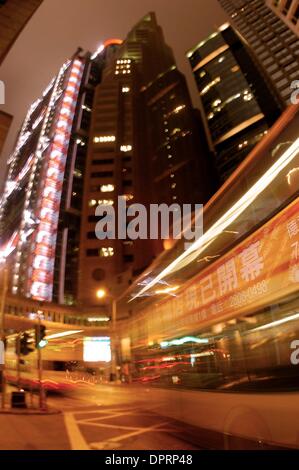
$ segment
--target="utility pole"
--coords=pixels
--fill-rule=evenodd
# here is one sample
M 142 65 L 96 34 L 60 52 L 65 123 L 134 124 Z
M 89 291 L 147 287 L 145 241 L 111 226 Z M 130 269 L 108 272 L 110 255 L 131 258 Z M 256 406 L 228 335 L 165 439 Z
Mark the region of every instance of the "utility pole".
M 20 388 L 20 382 L 21 376 L 20 367 L 20 363 L 21 345 L 21 333 L 19 333 L 16 338 L 16 345 L 17 363 L 17 383 L 18 391 Z
M 8 287 L 8 270 L 5 264 L 4 266 L 3 272 L 2 295 L 1 293 L 0 307 L 0 330 L 1 340 L 5 346 L 5 308 L 6 298 Z M 4 354 L 4 362 L 2 366 L 1 377 L 1 408 L 4 409 L 5 407 L 6 385 L 5 376 L 5 352 Z

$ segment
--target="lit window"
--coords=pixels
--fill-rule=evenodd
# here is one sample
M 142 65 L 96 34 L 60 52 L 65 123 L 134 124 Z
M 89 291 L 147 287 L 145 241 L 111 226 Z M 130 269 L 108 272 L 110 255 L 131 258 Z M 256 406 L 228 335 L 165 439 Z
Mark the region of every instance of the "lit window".
M 127 200 L 125 201 L 129 201 L 133 199 L 135 197 L 131 194 L 126 194 L 122 196 Z
M 83 175 L 81 171 L 77 169 L 75 169 L 74 172 L 74 176 L 78 178 L 82 178 Z
M 122 92 L 125 93 L 129 93 L 130 92 L 130 88 L 126 86 L 123 86 L 122 88 Z
M 76 141 L 76 144 L 81 146 L 85 146 L 86 145 L 84 141 L 82 139 L 78 138 Z
M 104 143 L 115 142 L 116 138 L 115 136 L 97 136 L 93 138 L 94 143 Z
M 132 151 L 132 145 L 122 145 L 120 148 L 121 152 L 126 152 L 124 153 Z
M 211 89 L 219 83 L 221 82 L 221 78 L 219 77 L 216 78 L 205 87 L 203 89 L 200 93 L 201 97 L 202 96 L 209 92 L 210 90 Z
M 101 192 L 105 193 L 108 192 L 113 192 L 115 188 L 115 186 L 111 184 L 105 184 L 107 185 L 102 185 L 100 188 Z
M 176 107 L 173 112 L 177 114 L 181 111 L 187 106 L 184 105 L 180 105 Z
M 108 200 L 104 199 L 100 199 L 99 201 L 98 199 L 98 205 L 112 206 L 114 203 L 114 201 L 110 199 Z
M 252 93 L 250 93 L 247 89 L 244 93 L 244 95 L 243 99 L 246 101 L 251 101 L 254 97 Z
M 114 256 L 114 248 L 112 247 L 104 247 L 100 249 L 100 256 L 103 257 L 110 257 Z
M 172 131 L 172 135 L 174 135 L 181 132 L 181 129 L 180 128 L 176 128 Z
M 212 104 L 213 107 L 216 107 L 222 103 L 221 99 L 216 99 Z
M 92 111 L 88 106 L 84 105 L 83 104 L 82 109 L 88 111 L 86 112 L 91 112 Z

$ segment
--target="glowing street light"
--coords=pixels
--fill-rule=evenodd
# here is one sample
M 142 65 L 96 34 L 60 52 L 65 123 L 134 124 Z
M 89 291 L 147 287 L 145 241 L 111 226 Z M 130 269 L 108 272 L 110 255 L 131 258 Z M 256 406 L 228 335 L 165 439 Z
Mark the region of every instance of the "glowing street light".
M 96 295 L 98 299 L 104 299 L 107 295 L 107 293 L 105 289 L 103 288 L 101 288 L 97 290 Z

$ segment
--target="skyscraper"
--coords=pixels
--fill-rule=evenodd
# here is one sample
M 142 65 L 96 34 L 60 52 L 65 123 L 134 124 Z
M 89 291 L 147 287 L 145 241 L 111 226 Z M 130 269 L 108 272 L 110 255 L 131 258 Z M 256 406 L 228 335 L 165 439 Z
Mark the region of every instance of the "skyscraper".
M 100 285 L 108 286 L 115 291 L 146 267 L 160 248 L 149 240 L 133 241 L 127 238 L 101 241 L 96 238 L 95 227 L 99 218 L 94 214 L 97 204 L 104 203 L 117 207 L 117 196 L 123 196 L 129 205 L 136 203 L 147 205 L 151 202 L 180 203 L 196 202 L 203 203 L 208 197 L 208 180 L 204 162 L 199 163 L 207 157 L 200 149 L 199 134 L 196 129 L 191 102 L 184 77 L 177 69 L 172 51 L 165 42 L 161 28 L 158 24 L 154 13 L 150 13 L 143 18 L 130 32 L 113 58 L 106 62 L 101 83 L 97 87 L 95 95 L 84 188 L 83 222 L 81 227 L 79 299 L 83 304 L 95 302 L 96 292 Z
M 253 60 L 246 46 L 234 29 L 227 24 L 198 44 L 188 55 L 196 81 L 216 159 L 216 165 L 221 181 L 226 179 L 249 153 L 279 116 L 283 106 L 271 85 Z
M 72 304 L 78 301 L 81 306 L 96 305 L 96 290 L 102 285 L 117 289 L 124 289 L 131 279 L 151 262 L 154 255 L 161 250 L 148 241 L 131 240 L 125 236 L 117 236 L 115 240 L 98 240 L 95 233 L 96 224 L 100 219 L 95 212 L 98 205 L 117 206 L 118 196 L 122 196 L 128 206 L 134 202 L 148 205 L 151 201 L 184 203 L 195 202 L 203 203 L 209 196 L 205 163 L 205 139 L 200 137 L 201 127 L 192 106 L 185 79 L 176 68 L 172 51 L 166 44 L 154 13 L 149 13 L 132 30 L 125 41 L 114 39 L 107 41 L 93 54 L 84 54 L 80 48 L 70 60 L 66 62 L 39 99 L 31 106 L 22 127 L 13 153 L 8 160 L 8 175 L 0 207 L 0 224 L 1 254 L 7 258 L 11 271 L 13 293 L 44 301 Z M 164 162 L 156 166 L 155 161 L 163 158 Z
M 290 85 L 292 81 L 298 79 L 299 61 L 299 39 L 294 33 L 268 6 L 264 0 L 219 0 L 220 4 L 230 17 L 232 23 L 243 36 L 251 48 L 251 52 L 258 60 L 263 67 L 286 105 L 290 104 L 290 98 L 292 91 Z
M 43 0 L 4 0 L 0 0 L 0 64 L 2 63 L 10 49 L 23 29 L 41 4 Z
M 10 127 L 13 117 L 10 115 L 2 111 L 0 111 L 0 154 L 1 156 L 2 149 L 4 144 Z
M 57 76 L 53 79 L 40 98 L 30 107 L 18 137 L 16 146 L 8 161 L 8 174 L 0 206 L 1 255 L 6 257 L 11 270 L 12 293 L 44 301 L 71 302 L 76 295 L 77 269 L 81 203 L 86 147 L 94 85 L 99 80 L 100 66 L 97 62 L 92 62 L 78 50 L 76 54 L 62 66 Z
M 275 0 L 266 0 L 267 5 L 278 15 L 280 19 L 284 21 L 289 28 L 299 37 L 299 0 L 287 0 L 283 1 Z
M 205 203 L 211 195 L 212 187 L 211 174 L 208 160 L 209 150 L 201 120 L 196 119 L 196 113 L 192 105 L 185 78 L 174 65 L 143 89 L 143 98 L 145 99 L 148 119 L 147 132 L 148 150 L 152 183 L 150 199 L 156 204 L 165 203 L 169 204 L 177 203 L 181 205 L 186 204 Z

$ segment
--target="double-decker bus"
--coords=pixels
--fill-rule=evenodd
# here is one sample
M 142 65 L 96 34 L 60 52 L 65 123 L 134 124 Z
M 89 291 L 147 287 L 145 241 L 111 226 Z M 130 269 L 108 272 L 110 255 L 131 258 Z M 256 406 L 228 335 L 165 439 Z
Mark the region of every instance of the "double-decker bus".
M 164 252 L 135 283 L 117 308 L 130 319 L 124 320 L 120 338 L 123 357 L 130 362 L 133 381 L 143 384 L 149 401 L 161 413 L 222 436 L 225 448 L 252 448 L 270 446 L 299 448 L 299 109 L 291 105 L 274 126 L 204 208 L 204 234 L 185 251 L 183 240 L 177 241 L 171 249 Z M 131 357 L 127 346 L 131 345 Z

